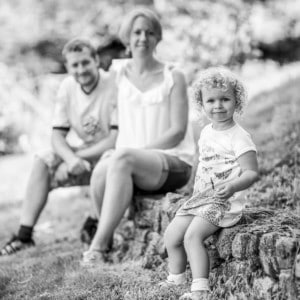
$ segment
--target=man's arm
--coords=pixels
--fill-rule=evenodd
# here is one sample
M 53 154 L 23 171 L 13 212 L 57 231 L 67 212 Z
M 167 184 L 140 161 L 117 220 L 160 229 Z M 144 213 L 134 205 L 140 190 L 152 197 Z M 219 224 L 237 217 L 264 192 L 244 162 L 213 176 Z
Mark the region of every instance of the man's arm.
M 90 161 L 97 160 L 101 157 L 103 153 L 107 150 L 114 148 L 118 132 L 118 130 L 116 129 L 111 129 L 109 135 L 105 138 L 101 140 L 97 143 L 88 147 L 79 150 L 75 152 L 77 156 L 81 158 L 82 159 Z
M 66 136 L 69 130 L 57 129 L 54 128 L 52 132 L 51 143 L 52 141 L 52 146 L 56 154 L 60 156 L 62 159 L 67 165 L 69 173 L 76 175 L 80 174 L 90 169 L 90 165 L 89 162 L 79 157 L 71 148 L 68 144 L 66 140 Z

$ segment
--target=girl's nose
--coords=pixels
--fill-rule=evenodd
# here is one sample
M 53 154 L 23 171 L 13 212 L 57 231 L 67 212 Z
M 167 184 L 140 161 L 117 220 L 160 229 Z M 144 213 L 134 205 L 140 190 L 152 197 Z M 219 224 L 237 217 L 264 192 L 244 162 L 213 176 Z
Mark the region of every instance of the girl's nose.
M 222 106 L 222 102 L 218 100 L 216 101 L 215 102 L 215 107 L 217 108 L 221 108 Z

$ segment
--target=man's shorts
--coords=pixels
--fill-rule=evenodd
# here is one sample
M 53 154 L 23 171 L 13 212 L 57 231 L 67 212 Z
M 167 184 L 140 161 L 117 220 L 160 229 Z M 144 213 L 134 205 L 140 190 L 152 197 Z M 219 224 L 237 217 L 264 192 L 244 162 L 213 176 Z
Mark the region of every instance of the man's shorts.
M 47 166 L 49 171 L 50 177 L 50 190 L 60 187 L 64 187 L 79 186 L 89 185 L 92 171 L 87 171 L 82 174 L 78 175 L 75 175 L 69 174 L 67 179 L 62 181 L 57 179 L 55 175 L 56 172 L 59 166 L 63 161 L 59 156 L 50 150 L 40 152 L 35 155 L 44 162 Z M 92 169 L 94 166 L 93 164 Z

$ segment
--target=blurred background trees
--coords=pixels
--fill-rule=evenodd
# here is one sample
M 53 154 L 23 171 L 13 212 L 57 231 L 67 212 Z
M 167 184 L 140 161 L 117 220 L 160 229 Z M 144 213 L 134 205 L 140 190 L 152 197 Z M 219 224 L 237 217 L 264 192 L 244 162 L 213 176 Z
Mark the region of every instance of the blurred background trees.
M 246 64 L 252 61 L 263 63 L 271 60 L 280 66 L 300 59 L 300 5 L 298 0 L 218 0 L 191 0 L 187 1 L 177 0 L 97 0 L 42 0 L 0 0 L 0 53 L 1 57 L 0 70 L 0 154 L 24 151 L 47 145 L 50 132 L 50 123 L 57 87 L 65 72 L 61 52 L 64 43 L 69 39 L 76 36 L 88 36 L 98 48 L 101 55 L 104 69 L 108 67 L 111 55 L 118 56 L 124 49 L 116 39 L 119 24 L 124 14 L 134 6 L 139 4 L 148 5 L 158 12 L 164 28 L 164 36 L 157 52 L 162 59 L 179 64 L 184 70 L 190 83 L 199 70 L 212 65 L 225 65 L 240 69 Z

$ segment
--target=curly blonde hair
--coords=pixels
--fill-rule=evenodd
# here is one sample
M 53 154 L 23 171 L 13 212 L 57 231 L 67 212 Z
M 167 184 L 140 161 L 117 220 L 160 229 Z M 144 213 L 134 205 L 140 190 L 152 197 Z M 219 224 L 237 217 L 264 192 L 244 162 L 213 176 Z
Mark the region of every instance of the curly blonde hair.
M 246 103 L 247 99 L 247 93 L 245 88 L 243 84 L 237 76 L 237 75 L 232 72 L 228 69 L 223 67 L 211 67 L 201 72 L 199 76 L 193 85 L 193 97 L 196 103 L 203 107 L 202 90 L 204 88 L 217 88 L 226 91 L 230 86 L 233 90 L 236 102 L 236 106 L 235 111 L 238 113 L 242 113 Z

